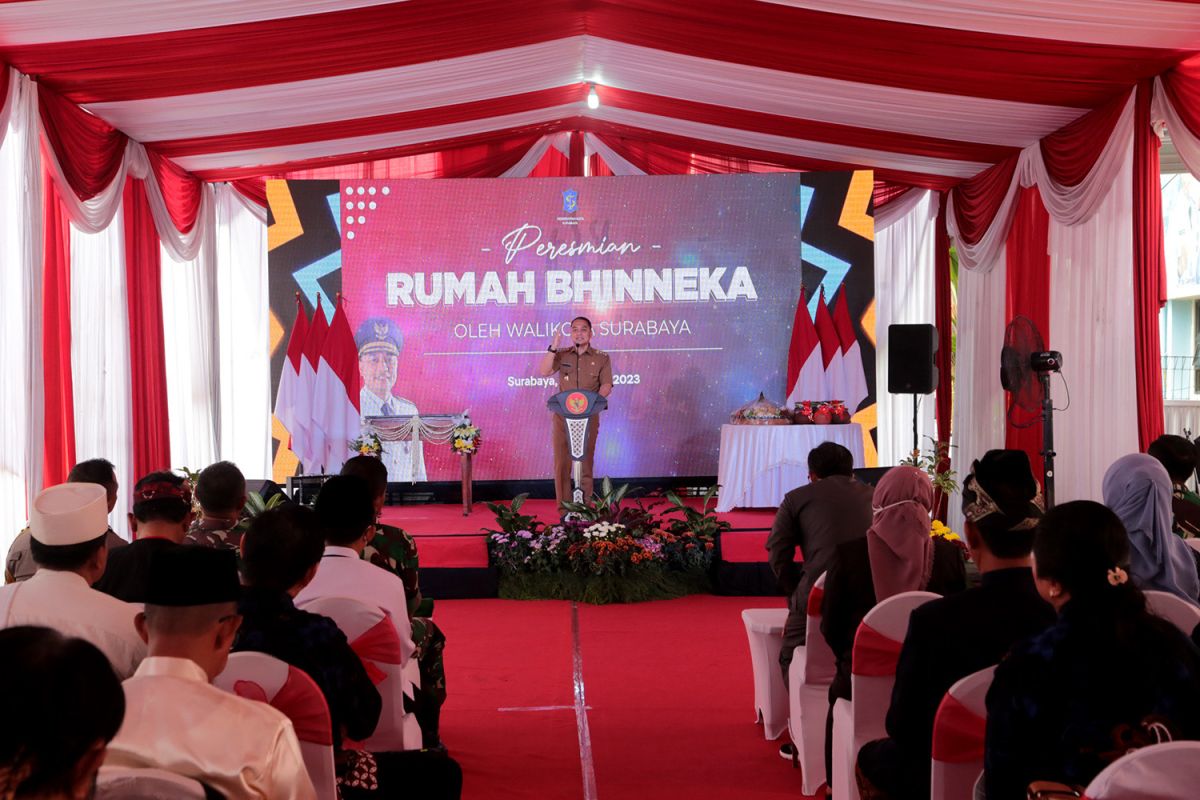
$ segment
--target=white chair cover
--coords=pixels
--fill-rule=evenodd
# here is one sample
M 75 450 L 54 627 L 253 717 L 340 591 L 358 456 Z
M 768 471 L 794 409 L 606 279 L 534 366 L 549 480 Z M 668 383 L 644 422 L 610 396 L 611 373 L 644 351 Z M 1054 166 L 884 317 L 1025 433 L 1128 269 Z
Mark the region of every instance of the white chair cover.
M 1154 614 L 1170 622 L 1189 637 L 1200 622 L 1200 607 L 1188 602 L 1173 594 L 1155 590 L 1149 590 L 1144 592 L 1149 610 Z
M 828 710 L 828 689 L 836 673 L 836 659 L 820 630 L 820 611 L 824 592 L 825 572 L 813 584 L 807 604 L 806 631 L 806 645 L 796 648 L 789 670 L 789 733 L 796 748 L 801 769 L 802 793 L 814 796 L 826 779 L 824 763 L 825 729 Z
M 305 690 L 305 698 L 327 708 L 326 700 L 314 682 L 301 671 L 274 657 L 261 652 L 245 651 L 230 654 L 226 669 L 212 681 L 215 686 L 233 694 L 245 695 L 237 691 L 237 683 L 252 683 L 260 688 L 267 702 L 272 704 L 292 673 L 298 673 L 308 679 L 296 685 Z M 338 800 L 333 748 L 327 741 L 314 741 L 305 732 L 304 728 L 293 718 L 303 760 L 317 793 L 318 800 Z M 287 715 L 288 708 L 276 706 Z M 315 694 L 311 699 L 308 690 Z
M 983 747 L 986 722 L 986 694 L 992 682 L 995 666 L 965 676 L 952 686 L 943 700 L 935 717 L 933 737 L 934 744 L 931 768 L 931 800 L 965 800 L 973 796 L 975 786 L 983 771 Z M 954 741 L 957 746 L 955 754 L 941 752 L 940 743 Z
M 98 775 L 95 796 L 96 800 L 205 800 L 205 789 L 198 781 L 157 768 L 102 767 Z
M 1200 741 L 1178 741 L 1144 747 L 1113 762 L 1089 784 L 1084 794 L 1085 800 L 1193 800 L 1200 792 Z
M 769 741 L 778 738 L 787 727 L 788 701 L 787 691 L 783 681 L 779 658 L 782 647 L 782 636 L 788 612 L 787 608 L 743 609 L 742 616 L 748 638 L 753 674 L 755 715 L 756 721 L 762 721 L 765 736 Z
M 411 684 L 406 678 L 404 664 L 372 659 L 359 654 L 369 672 L 374 672 L 381 677 L 376 684 L 382 699 L 382 709 L 379 722 L 374 733 L 361 744 L 367 751 L 384 752 L 421 749 L 423 743 L 419 725 L 414 715 L 404 710 L 404 695 L 412 696 Z M 299 606 L 304 610 L 332 618 L 353 646 L 364 637 L 391 632 L 395 637 L 394 648 L 399 652 L 399 635 L 386 612 L 377 607 L 370 607 L 353 598 L 339 597 L 311 598 Z M 380 625 L 386 619 L 388 625 Z
M 869 645 L 872 640 L 887 642 L 890 649 L 898 653 L 907 631 L 909 617 L 914 609 L 940 595 L 928 592 L 907 592 L 893 596 L 878 604 L 866 615 L 857 632 L 852 655 L 852 701 L 838 700 L 834 708 L 832 783 L 838 800 L 860 800 L 854 770 L 858 752 L 865 743 L 886 736 L 885 721 L 895 680 L 895 664 L 893 660 L 888 674 L 864 674 L 860 666 L 869 656 Z M 839 706 L 844 707 L 839 716 Z

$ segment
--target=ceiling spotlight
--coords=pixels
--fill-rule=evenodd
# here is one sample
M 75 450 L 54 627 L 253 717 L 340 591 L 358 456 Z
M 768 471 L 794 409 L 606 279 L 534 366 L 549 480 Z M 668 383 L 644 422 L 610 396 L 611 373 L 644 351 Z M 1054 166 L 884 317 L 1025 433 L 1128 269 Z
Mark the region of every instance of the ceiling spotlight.
M 589 90 L 587 96 L 587 104 L 589 109 L 596 110 L 600 105 L 600 100 L 594 84 L 589 84 Z

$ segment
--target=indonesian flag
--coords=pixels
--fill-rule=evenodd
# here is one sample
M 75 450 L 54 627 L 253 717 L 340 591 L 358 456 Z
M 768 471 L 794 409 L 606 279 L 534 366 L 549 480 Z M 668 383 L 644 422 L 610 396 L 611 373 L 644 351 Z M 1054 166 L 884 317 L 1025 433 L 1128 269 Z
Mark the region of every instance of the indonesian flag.
M 808 311 L 805 294 L 802 287 L 794 318 L 788 357 L 787 384 L 789 391 L 786 401 L 788 407 L 805 400 L 823 399 L 825 388 L 825 374 L 820 341 L 812 319 Z
M 811 399 L 835 400 L 843 400 L 844 380 L 842 365 L 841 345 L 836 328 L 822 292 L 819 299 L 814 323 L 820 343 L 822 361 L 826 379 L 827 397 Z
M 298 431 L 303 435 L 298 438 L 297 431 L 292 431 L 292 448 L 303 464 L 306 473 L 317 473 L 324 454 L 324 438 L 322 430 L 317 426 L 313 411 L 313 393 L 315 389 L 318 367 L 328 330 L 328 325 L 319 295 L 312 323 L 308 327 L 294 400 L 294 413 Z
M 841 347 L 842 362 L 844 379 L 844 398 L 846 407 L 851 414 L 856 413 L 859 405 L 868 397 L 868 389 L 862 359 L 861 349 L 854 329 L 844 288 L 836 301 L 833 316 Z
M 332 474 L 340 470 L 349 455 L 349 443 L 359 436 L 361 428 L 360 411 L 360 377 L 357 360 L 357 347 L 341 301 L 339 301 L 325 341 L 317 372 L 313 396 L 313 418 L 324 434 L 324 448 L 321 458 L 326 473 Z
M 293 437 L 296 437 L 297 420 L 294 406 L 300 378 L 300 368 L 309 322 L 301 300 L 297 296 L 297 314 L 289 337 L 286 354 L 281 373 L 274 410 L 274 415 Z

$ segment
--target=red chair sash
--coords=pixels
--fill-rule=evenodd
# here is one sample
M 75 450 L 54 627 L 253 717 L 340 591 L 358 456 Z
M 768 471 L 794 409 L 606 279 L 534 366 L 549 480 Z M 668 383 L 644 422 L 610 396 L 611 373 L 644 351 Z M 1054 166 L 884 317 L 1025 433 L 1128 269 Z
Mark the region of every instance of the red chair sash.
M 986 726 L 986 719 L 968 708 L 960 701 L 952 696 L 947 695 L 941 703 L 935 718 L 932 743 L 932 758 L 937 761 L 959 764 L 982 760 L 984 756 L 984 746 Z
M 351 642 L 351 647 L 359 657 L 374 684 L 380 684 L 387 676 L 375 663 L 398 664 L 402 663 L 402 654 L 399 636 L 389 617 L 384 617 L 378 623 Z
M 237 696 L 252 700 L 269 704 L 269 700 L 263 688 L 258 684 L 252 681 L 244 680 L 237 680 L 234 684 L 234 692 Z
M 823 602 L 824 592 L 822 587 L 814 586 L 811 590 L 808 597 L 806 610 L 807 616 L 817 617 L 821 616 Z
M 287 716 L 292 722 L 299 740 L 324 745 L 333 745 L 331 719 L 326 702 L 319 688 L 309 675 L 293 667 L 289 667 L 287 679 L 272 701 L 272 705 Z
M 902 643 L 889 638 L 863 623 L 858 628 L 852 651 L 852 674 L 867 677 L 882 677 L 891 676 L 895 674 Z

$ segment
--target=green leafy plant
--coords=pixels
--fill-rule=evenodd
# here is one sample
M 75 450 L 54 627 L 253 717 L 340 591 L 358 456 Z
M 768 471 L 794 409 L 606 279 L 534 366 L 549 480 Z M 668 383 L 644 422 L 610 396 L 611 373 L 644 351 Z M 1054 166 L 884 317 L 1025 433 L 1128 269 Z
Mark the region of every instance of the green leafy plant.
M 538 532 L 545 526 L 533 516 L 519 513 L 520 509 L 528 498 L 528 492 L 517 495 L 507 506 L 501 503 L 488 502 L 484 504 L 496 515 L 496 522 L 501 532 L 510 534 L 520 531 Z
M 932 445 L 928 449 L 921 451 L 915 451 L 907 458 L 900 461 L 900 465 L 913 466 L 926 472 L 930 477 L 936 491 L 944 495 L 948 498 L 959 490 L 959 485 L 956 479 L 957 473 L 949 467 L 950 452 L 952 447 L 948 442 L 935 440 L 931 437 L 926 437 Z
M 609 477 L 604 477 L 601 482 L 601 491 L 594 494 L 592 504 L 568 502 L 563 502 L 563 507 L 568 513 L 576 515 L 578 519 L 593 521 L 616 521 L 621 512 L 621 503 L 630 492 L 631 488 L 629 484 L 623 484 L 616 488 Z
M 265 500 L 261 494 L 257 492 L 249 492 L 247 498 L 244 508 L 244 514 L 250 517 L 254 517 L 268 510 L 274 509 L 286 502 L 285 494 L 279 493 L 271 496 L 269 499 Z

